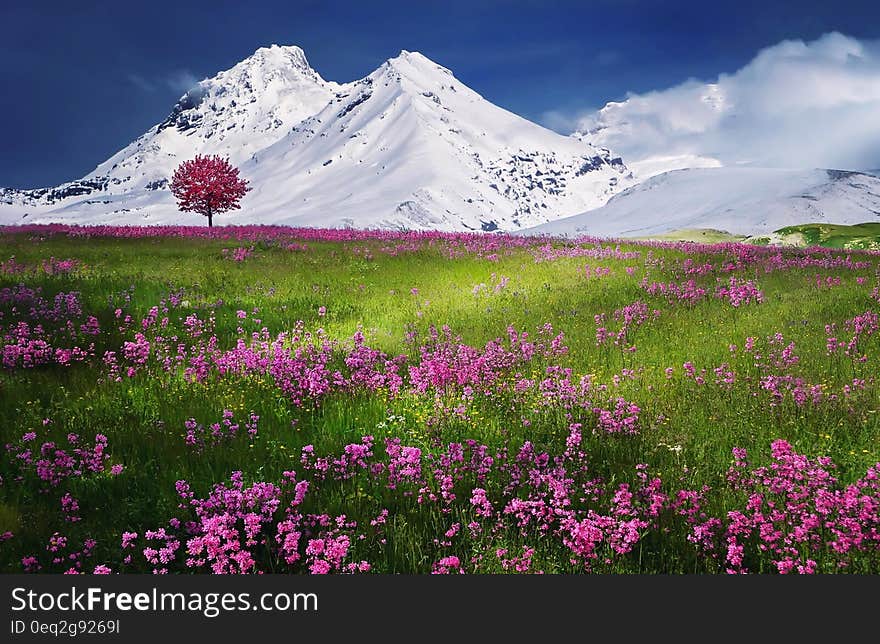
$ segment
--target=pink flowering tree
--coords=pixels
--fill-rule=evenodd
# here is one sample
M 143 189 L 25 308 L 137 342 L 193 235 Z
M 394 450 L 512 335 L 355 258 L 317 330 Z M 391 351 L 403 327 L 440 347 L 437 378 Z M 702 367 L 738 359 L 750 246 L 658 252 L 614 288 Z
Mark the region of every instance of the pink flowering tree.
M 171 184 L 171 190 L 178 202 L 178 206 L 182 212 L 195 212 L 207 217 L 209 228 L 213 223 L 213 215 L 240 208 L 239 202 L 249 189 L 247 181 L 239 177 L 239 170 L 230 164 L 228 160 L 217 156 L 204 156 L 198 155 L 193 159 L 182 162 L 174 172 Z

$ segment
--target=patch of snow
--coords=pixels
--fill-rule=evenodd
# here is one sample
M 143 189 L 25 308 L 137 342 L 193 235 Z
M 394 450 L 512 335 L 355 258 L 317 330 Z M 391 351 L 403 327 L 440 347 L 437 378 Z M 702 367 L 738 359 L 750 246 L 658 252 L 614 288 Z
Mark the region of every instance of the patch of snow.
M 657 175 L 616 195 L 603 207 L 530 229 L 527 233 L 573 236 L 636 237 L 655 235 L 683 229 L 714 229 L 741 235 L 762 235 L 787 226 L 809 223 L 831 223 L 849 225 L 868 222 L 880 222 L 880 178 L 860 173 L 834 170 L 792 170 L 769 168 L 724 167 L 677 170 Z

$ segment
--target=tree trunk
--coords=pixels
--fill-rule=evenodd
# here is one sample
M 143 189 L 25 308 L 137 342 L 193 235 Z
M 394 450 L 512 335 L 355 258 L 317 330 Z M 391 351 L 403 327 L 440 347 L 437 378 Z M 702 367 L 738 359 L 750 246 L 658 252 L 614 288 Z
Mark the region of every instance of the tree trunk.
M 208 211 L 207 215 L 208 219 L 208 225 L 210 229 L 212 226 L 212 215 L 211 211 Z

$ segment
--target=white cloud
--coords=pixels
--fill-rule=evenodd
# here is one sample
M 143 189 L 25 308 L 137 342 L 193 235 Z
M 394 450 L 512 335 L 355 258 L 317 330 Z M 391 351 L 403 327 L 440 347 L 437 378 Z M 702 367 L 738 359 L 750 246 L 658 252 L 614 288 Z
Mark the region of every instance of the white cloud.
M 136 73 L 128 73 L 127 80 L 141 91 L 151 93 L 156 91 L 164 86 L 180 94 L 184 93 L 196 85 L 199 80 L 193 73 L 184 69 L 173 71 L 155 79 L 145 77 Z
M 726 165 L 740 163 L 787 167 L 825 167 L 859 169 L 880 167 L 880 42 L 862 41 L 833 32 L 811 42 L 786 41 L 760 51 L 749 64 L 732 74 L 722 74 L 712 84 L 691 80 L 666 90 L 628 96 L 627 100 L 579 117 L 575 129 L 594 132 L 587 139 L 612 149 L 630 163 L 657 156 L 698 156 L 716 158 Z M 556 114 L 556 123 L 564 122 L 565 116 Z
M 174 91 L 184 93 L 197 84 L 199 80 L 193 73 L 187 70 L 177 70 L 167 75 L 164 80 L 165 84 Z

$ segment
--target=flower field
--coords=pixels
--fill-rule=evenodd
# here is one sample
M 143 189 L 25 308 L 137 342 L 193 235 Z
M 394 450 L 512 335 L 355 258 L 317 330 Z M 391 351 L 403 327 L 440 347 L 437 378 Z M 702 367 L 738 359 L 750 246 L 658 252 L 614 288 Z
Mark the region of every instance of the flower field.
M 825 248 L 789 249 L 743 245 L 553 239 L 505 236 L 246 227 L 172 228 L 32 226 L 0 229 L 0 568 L 4 572 L 69 573 L 880 573 L 880 253 Z

